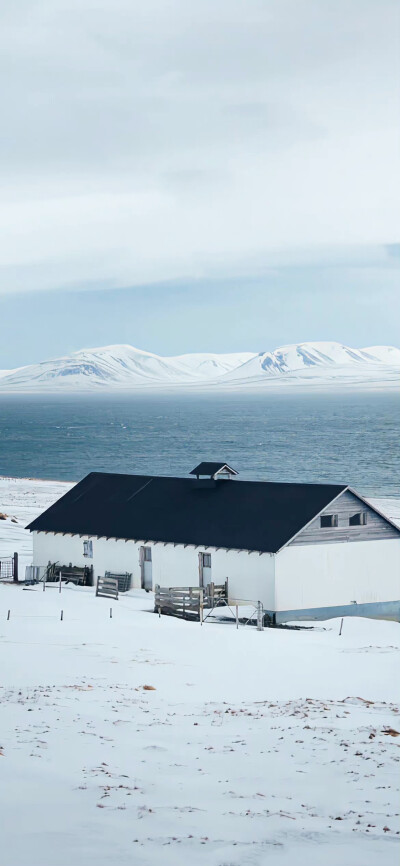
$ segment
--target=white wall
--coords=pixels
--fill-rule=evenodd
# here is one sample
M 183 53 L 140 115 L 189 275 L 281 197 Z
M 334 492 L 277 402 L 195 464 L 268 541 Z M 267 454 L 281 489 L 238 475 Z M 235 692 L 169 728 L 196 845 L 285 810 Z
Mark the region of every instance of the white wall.
M 68 536 L 56 535 L 52 533 L 37 532 L 33 532 L 33 564 L 44 566 L 48 564 L 49 560 L 52 562 L 59 562 L 64 565 L 72 564 L 78 566 L 90 565 L 92 561 L 86 559 L 83 555 L 83 540 L 77 536 Z
M 215 583 L 223 583 L 228 578 L 229 597 L 253 601 L 261 601 L 265 609 L 273 609 L 274 601 L 275 556 L 268 554 L 260 555 L 256 552 L 249 553 L 245 551 L 238 552 L 232 551 L 218 551 L 212 554 L 212 576 Z
M 63 565 L 67 565 L 71 562 L 75 566 L 93 566 L 95 579 L 98 575 L 104 575 L 105 571 L 128 572 L 132 574 L 132 586 L 140 587 L 141 581 L 139 544 L 132 541 L 128 541 L 100 538 L 102 539 L 92 538 L 93 548 L 93 559 L 83 556 L 83 537 L 48 533 L 33 532 L 33 565 L 47 565 L 48 561 L 59 562 Z
M 361 541 L 350 544 L 345 543 L 288 547 L 276 555 L 275 580 L 275 610 L 288 610 L 343 605 L 356 601 L 357 604 L 400 600 L 400 540 Z
M 47 565 L 48 561 L 81 566 L 93 565 L 95 579 L 99 575 L 104 575 L 105 571 L 126 572 L 132 573 L 132 587 L 141 586 L 140 553 L 141 542 L 92 538 L 93 548 L 93 560 L 83 556 L 83 537 L 65 535 L 33 532 L 33 564 L 38 565 Z M 268 554 L 264 554 L 218 550 L 206 548 L 211 555 L 212 569 L 212 579 L 215 584 L 222 584 L 228 578 L 230 596 L 251 601 L 262 601 L 266 609 L 273 609 L 274 601 L 274 579 L 275 557 Z M 153 585 L 158 584 L 162 586 L 199 586 L 199 553 L 207 550 L 202 548 L 147 543 L 152 549 L 152 563 Z
M 190 586 L 199 586 L 199 562 L 198 551 L 193 547 L 174 546 L 171 544 L 165 546 L 161 543 L 156 545 L 148 545 L 152 547 L 153 579 L 153 585 L 185 587 Z
M 108 539 L 103 538 L 99 539 L 93 538 L 93 564 L 95 576 L 104 575 L 106 571 L 121 573 L 127 572 L 132 574 L 132 587 L 141 587 L 140 553 L 140 545 L 133 541 L 129 540 L 125 542 L 124 540 Z
M 262 601 L 265 608 L 270 608 L 274 600 L 274 555 L 242 552 L 198 548 L 168 545 L 159 545 L 153 546 L 153 585 L 158 584 L 162 586 L 199 586 L 199 553 L 206 552 L 211 553 L 211 573 L 212 581 L 216 584 L 223 584 L 227 578 L 230 598 L 246 599 L 252 601 Z

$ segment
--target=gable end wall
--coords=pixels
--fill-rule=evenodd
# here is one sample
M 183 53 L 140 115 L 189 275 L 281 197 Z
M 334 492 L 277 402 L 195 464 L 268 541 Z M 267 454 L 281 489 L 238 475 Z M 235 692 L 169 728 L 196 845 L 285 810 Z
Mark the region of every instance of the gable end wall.
M 313 544 L 323 544 L 339 542 L 349 542 L 400 538 L 400 533 L 388 522 L 365 503 L 361 501 L 350 491 L 346 490 L 320 514 L 338 514 L 338 527 L 320 528 L 320 515 L 306 527 L 287 546 Z M 352 514 L 361 511 L 368 511 L 367 524 L 363 526 L 349 526 L 349 519 Z

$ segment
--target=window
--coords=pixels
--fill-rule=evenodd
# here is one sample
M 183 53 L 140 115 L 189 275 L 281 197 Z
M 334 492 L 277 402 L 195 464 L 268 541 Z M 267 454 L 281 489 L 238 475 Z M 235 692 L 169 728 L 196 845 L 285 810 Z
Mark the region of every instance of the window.
M 93 558 L 93 543 L 91 539 L 87 540 L 84 540 L 83 545 L 83 554 L 84 556 L 89 558 Z
M 352 526 L 362 526 L 367 524 L 367 512 L 359 512 L 352 515 L 349 519 L 349 525 Z
M 144 551 L 143 558 L 145 562 L 151 562 L 152 560 L 152 553 L 151 548 L 147 547 L 144 547 L 143 550 Z
M 321 528 L 333 527 L 337 527 L 338 525 L 338 515 L 336 514 L 333 514 L 329 515 L 322 515 L 320 518 L 320 524 Z
M 202 556 L 202 561 L 203 567 L 210 568 L 211 568 L 211 554 L 207 553 L 203 553 Z

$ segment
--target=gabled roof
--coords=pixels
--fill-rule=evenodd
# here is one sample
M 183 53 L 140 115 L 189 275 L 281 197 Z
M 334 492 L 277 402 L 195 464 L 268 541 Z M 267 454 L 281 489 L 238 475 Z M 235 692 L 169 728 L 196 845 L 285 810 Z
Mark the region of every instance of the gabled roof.
M 30 530 L 164 542 L 230 549 L 241 549 L 275 553 L 342 492 L 346 489 L 345 485 L 273 483 L 267 482 L 216 480 L 212 486 L 205 486 L 192 478 L 161 477 L 97 473 L 91 473 L 28 526 Z
M 221 462 L 201 462 L 188 474 L 199 476 L 213 476 L 221 471 L 226 470 L 233 475 L 238 475 L 238 472 L 230 467 L 227 463 Z

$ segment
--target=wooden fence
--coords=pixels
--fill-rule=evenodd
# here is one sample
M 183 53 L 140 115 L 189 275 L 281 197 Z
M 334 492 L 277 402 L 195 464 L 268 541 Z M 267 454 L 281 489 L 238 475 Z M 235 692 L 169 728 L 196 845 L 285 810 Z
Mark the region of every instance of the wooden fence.
M 202 621 L 204 608 L 213 608 L 223 601 L 227 600 L 227 583 L 221 585 L 217 585 L 210 583 L 205 588 L 199 587 L 162 587 L 156 584 L 155 591 L 155 599 L 154 610 L 160 614 L 175 616 L 189 620 Z
M 51 563 L 49 562 L 45 572 L 45 578 L 46 583 L 59 582 L 60 578 L 60 571 L 62 582 L 66 582 L 75 583 L 76 585 L 93 586 L 93 566 L 77 566 L 61 564 L 59 562 Z
M 106 577 L 98 577 L 96 587 L 96 596 L 99 597 L 114 598 L 112 599 L 118 600 L 118 581 L 116 578 Z

